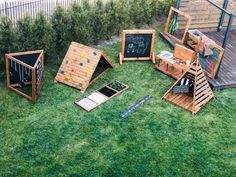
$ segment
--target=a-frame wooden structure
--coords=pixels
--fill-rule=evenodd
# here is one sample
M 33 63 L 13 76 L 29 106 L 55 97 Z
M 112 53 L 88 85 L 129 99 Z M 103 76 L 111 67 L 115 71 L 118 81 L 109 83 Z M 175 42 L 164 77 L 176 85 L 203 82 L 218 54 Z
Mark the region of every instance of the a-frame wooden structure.
M 84 45 L 74 42 L 72 42 L 63 61 L 55 79 L 55 82 L 59 82 L 80 90 L 83 94 L 85 92 L 89 85 L 93 84 L 92 83 L 103 75 L 104 75 L 107 70 L 114 67 L 112 63 L 104 53 L 104 52 Z
M 22 96 L 23 96 L 34 103 L 35 103 L 43 84 L 44 64 L 44 51 L 42 50 L 38 50 L 36 51 L 32 51 L 13 53 L 9 53 L 5 55 L 6 61 L 6 69 L 7 83 L 7 87 L 11 90 Z
M 203 71 L 199 62 L 198 59 L 197 59 L 183 75 L 176 82 L 164 95 L 162 98 L 172 103 L 189 111 L 194 115 L 195 114 L 206 104 L 214 97 L 214 94 L 206 78 L 204 71 Z M 190 79 L 193 83 L 193 89 L 192 93 L 187 94 L 185 93 L 174 94 L 173 91 L 174 87 L 180 84 L 180 83 L 183 78 L 185 78 Z

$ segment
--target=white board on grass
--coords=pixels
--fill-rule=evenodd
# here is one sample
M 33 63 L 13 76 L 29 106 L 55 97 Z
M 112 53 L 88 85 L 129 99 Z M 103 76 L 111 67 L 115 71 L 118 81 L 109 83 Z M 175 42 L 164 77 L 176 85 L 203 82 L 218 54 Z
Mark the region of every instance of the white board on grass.
M 96 92 L 92 93 L 92 94 L 88 96 L 88 98 L 96 103 L 101 104 L 107 101 L 108 99 L 106 96 L 101 94 L 97 92 Z
M 91 100 L 87 98 L 85 98 L 81 100 L 75 103 L 80 106 L 84 109 L 88 111 L 90 111 L 96 107 L 98 106 L 98 104 Z

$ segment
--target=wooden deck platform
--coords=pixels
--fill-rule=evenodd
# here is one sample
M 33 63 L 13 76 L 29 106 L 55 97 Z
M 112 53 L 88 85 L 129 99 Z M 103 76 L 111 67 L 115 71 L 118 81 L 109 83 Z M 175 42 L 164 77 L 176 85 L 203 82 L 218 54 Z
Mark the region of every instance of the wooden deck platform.
M 208 79 L 208 80 L 212 86 L 216 89 L 218 89 L 231 88 L 236 87 L 236 30 L 235 30 L 231 32 L 231 34 L 230 38 L 228 42 L 227 48 L 225 49 L 225 53 L 223 58 L 221 67 L 217 78 L 213 80 L 209 78 Z M 224 38 L 224 32 L 209 32 L 204 34 L 206 34 L 206 35 L 215 41 L 221 46 Z

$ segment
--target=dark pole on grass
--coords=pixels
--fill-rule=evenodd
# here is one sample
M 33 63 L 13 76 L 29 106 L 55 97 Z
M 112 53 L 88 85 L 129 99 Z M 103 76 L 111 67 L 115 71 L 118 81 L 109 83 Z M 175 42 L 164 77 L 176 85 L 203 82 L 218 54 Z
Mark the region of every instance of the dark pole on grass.
M 218 26 L 217 31 L 220 32 L 221 31 L 223 27 L 223 23 L 225 18 L 225 13 L 226 12 L 222 11 L 220 17 Z M 227 10 L 229 0 L 228 2 L 228 0 L 224 0 L 223 7 L 223 9 Z

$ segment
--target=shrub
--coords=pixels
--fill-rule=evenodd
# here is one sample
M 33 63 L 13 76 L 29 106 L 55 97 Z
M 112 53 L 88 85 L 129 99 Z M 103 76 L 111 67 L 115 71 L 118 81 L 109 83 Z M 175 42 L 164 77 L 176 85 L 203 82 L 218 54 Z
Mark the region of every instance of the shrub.
M 5 17 L 2 17 L 0 23 L 0 56 L 2 59 L 0 60 L 0 64 L 3 63 L 4 59 L 4 57 L 5 53 L 12 52 L 15 50 L 15 44 L 16 40 L 15 31 L 14 31 L 12 22 L 9 18 Z
M 44 49 L 46 53 L 46 56 L 53 56 L 54 54 L 58 54 L 58 56 L 64 55 L 65 51 L 71 41 L 76 41 L 85 44 L 96 44 L 99 40 L 108 39 L 112 36 L 120 33 L 121 30 L 135 27 L 139 28 L 145 24 L 150 23 L 152 19 L 163 14 L 167 14 L 170 6 L 174 4 L 175 0 L 111 0 L 104 5 L 101 0 L 96 1 L 95 6 L 90 6 L 87 0 L 82 0 L 82 5 L 81 5 L 75 3 L 68 11 L 59 6 L 55 10 L 49 21 L 47 21 L 43 14 L 39 14 L 37 18 L 33 19 L 30 17 L 25 17 L 22 19 L 17 21 L 15 29 L 13 26 L 11 20 L 5 17 L 1 18 L 0 27 L 0 54 L 2 59 L 5 53 L 15 51 L 24 51 L 40 49 Z
M 16 30 L 17 50 L 20 51 L 26 51 L 33 50 L 34 48 L 34 44 L 32 38 L 33 38 L 32 29 L 32 19 L 28 16 L 27 16 L 22 19 L 18 20 L 16 26 Z
M 59 55 L 64 52 L 65 48 L 67 47 L 69 42 L 70 26 L 70 20 L 69 15 L 62 7 L 58 6 L 57 7 L 51 18 L 51 23 L 53 31 L 52 34 L 54 46 L 55 47 L 54 50 Z
M 34 50 L 44 49 L 46 56 L 46 57 L 50 55 L 54 50 L 54 44 L 52 36 L 53 33 L 52 28 L 50 24 L 46 19 L 44 15 L 41 13 L 40 13 L 33 22 L 32 29 L 32 41 Z

